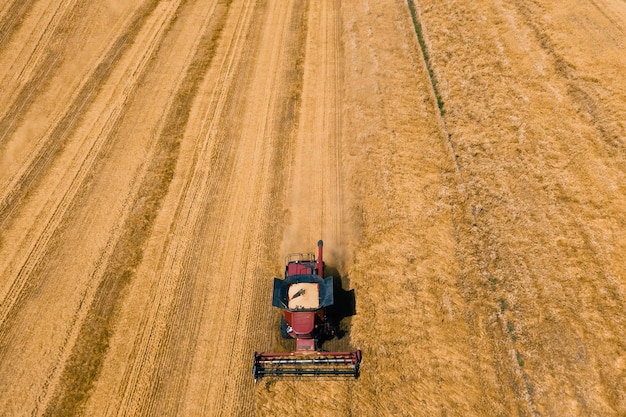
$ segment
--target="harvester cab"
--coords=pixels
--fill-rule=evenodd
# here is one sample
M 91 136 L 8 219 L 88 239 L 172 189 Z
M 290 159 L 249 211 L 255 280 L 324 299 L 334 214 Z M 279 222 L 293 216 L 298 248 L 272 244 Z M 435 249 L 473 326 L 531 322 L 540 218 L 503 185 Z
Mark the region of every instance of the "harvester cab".
M 297 253 L 288 255 L 286 259 L 285 275 L 284 279 L 274 278 L 274 284 L 272 305 L 283 310 L 280 325 L 280 332 L 283 337 L 296 339 L 296 351 L 285 353 L 255 353 L 253 371 L 255 380 L 266 375 L 283 376 L 351 376 L 358 377 L 362 351 L 346 352 L 328 352 L 320 350 L 320 342 L 335 336 L 335 330 L 332 320 L 327 314 L 327 308 L 334 304 L 333 277 L 324 278 L 323 243 L 320 239 L 318 243 L 318 255 Z

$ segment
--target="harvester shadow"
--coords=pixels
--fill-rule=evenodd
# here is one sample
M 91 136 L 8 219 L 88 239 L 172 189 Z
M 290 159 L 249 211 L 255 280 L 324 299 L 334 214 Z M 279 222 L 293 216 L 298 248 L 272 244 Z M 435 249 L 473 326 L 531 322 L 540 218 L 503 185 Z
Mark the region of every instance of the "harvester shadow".
M 320 349 L 330 351 L 349 351 L 353 350 L 350 343 L 351 316 L 356 315 L 356 301 L 354 289 L 349 289 L 349 276 L 342 276 L 336 268 L 332 266 L 326 265 L 325 270 L 327 276 L 333 276 L 334 304 L 327 309 L 327 312 L 335 329 L 335 337 L 330 339 L 319 341 Z

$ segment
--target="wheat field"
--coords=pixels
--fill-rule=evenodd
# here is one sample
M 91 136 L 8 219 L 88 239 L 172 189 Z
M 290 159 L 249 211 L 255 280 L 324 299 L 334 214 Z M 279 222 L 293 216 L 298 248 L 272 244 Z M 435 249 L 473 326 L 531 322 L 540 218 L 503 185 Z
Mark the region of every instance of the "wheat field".
M 626 3 L 622 0 L 352 0 L 158 0 L 91 2 L 84 0 L 6 0 L 0 9 L 0 416 L 626 416 L 626 86 Z M 326 346 L 364 352 L 359 379 L 252 379 L 252 354 L 294 348 L 278 334 L 280 312 L 271 306 L 273 277 L 282 275 L 286 253 L 313 251 L 319 238 L 325 241 L 327 268 L 355 298 L 355 314 L 342 320 L 343 337 Z

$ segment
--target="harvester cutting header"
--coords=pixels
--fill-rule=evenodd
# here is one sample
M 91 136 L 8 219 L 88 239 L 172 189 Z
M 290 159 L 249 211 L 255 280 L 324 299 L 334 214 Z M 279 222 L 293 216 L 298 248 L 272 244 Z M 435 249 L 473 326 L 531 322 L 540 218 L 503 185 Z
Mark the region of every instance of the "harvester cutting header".
M 318 253 L 317 260 L 313 253 L 304 254 L 300 253 L 287 255 L 284 279 L 274 278 L 274 284 L 272 305 L 283 310 L 280 325 L 280 331 L 283 338 L 296 338 L 296 348 L 294 352 L 280 353 L 255 353 L 253 371 L 255 380 L 266 375 L 285 376 L 351 376 L 358 377 L 362 351 L 346 352 L 327 352 L 320 349 L 321 342 L 335 336 L 335 329 L 326 309 L 334 304 L 333 277 L 324 278 L 323 243 L 320 239 L 318 243 Z

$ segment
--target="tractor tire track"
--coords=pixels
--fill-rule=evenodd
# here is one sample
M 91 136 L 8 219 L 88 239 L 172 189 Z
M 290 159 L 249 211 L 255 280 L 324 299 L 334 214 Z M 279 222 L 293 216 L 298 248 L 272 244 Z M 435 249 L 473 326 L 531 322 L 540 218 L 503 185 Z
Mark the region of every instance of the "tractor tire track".
M 229 115 L 237 112 L 243 97 L 237 94 L 246 83 L 253 61 L 251 57 L 242 60 L 256 45 L 253 40 L 257 39 L 253 27 L 259 29 L 263 20 L 258 5 L 243 5 L 239 3 L 231 6 L 236 24 L 228 23 L 225 28 L 230 36 L 224 35 L 223 39 L 230 40 L 221 56 L 222 62 L 218 73 L 219 81 L 203 87 L 213 89 L 209 109 L 199 112 L 205 115 L 202 130 L 197 134 L 198 146 L 192 167 L 197 175 L 191 175 L 177 209 L 171 233 L 182 236 L 171 241 L 156 270 L 169 279 L 161 284 L 157 299 L 148 317 L 155 321 L 147 323 L 141 327 L 149 331 L 149 345 L 140 344 L 142 355 L 133 355 L 139 368 L 132 369 L 136 375 L 127 385 L 134 390 L 127 393 L 130 402 L 121 409 L 151 415 L 160 415 L 164 407 L 171 412 L 169 398 L 183 398 L 186 382 L 191 376 L 178 370 L 181 364 L 188 370 L 194 357 L 196 337 L 201 318 L 210 316 L 204 311 L 211 303 L 203 304 L 204 297 L 219 292 L 214 288 L 206 288 L 207 279 L 199 274 L 206 268 L 200 268 L 205 239 L 194 238 L 199 231 L 206 230 L 198 224 L 198 215 L 205 203 L 215 199 L 214 204 L 218 204 L 222 197 L 231 195 L 236 191 L 224 192 L 219 189 L 230 182 L 224 177 L 233 163 L 235 142 L 231 135 L 236 136 L 238 131 L 228 128 L 232 120 Z M 208 171 L 217 173 L 222 176 L 218 182 L 205 182 Z M 214 142 L 202 142 L 203 138 L 211 137 L 215 132 L 221 132 Z M 177 260 L 181 255 L 186 257 L 178 267 Z M 190 252 L 201 258 L 188 258 Z M 207 413 L 220 407 L 208 407 Z M 226 211 L 218 207 L 215 212 L 222 213 Z M 221 377 L 215 376 L 212 381 L 218 382 Z M 206 399 L 217 398 L 210 395 Z
M 99 152 L 106 147 L 123 111 L 124 104 L 132 93 L 132 83 L 126 89 L 126 93 L 118 98 L 118 104 L 113 104 L 113 114 L 98 121 L 101 125 L 92 127 L 97 138 L 96 142 L 84 142 L 85 154 L 78 157 L 85 159 L 74 163 L 76 171 L 69 171 L 65 177 L 65 181 L 61 187 L 57 184 L 50 188 L 55 193 L 42 209 L 40 221 L 28 230 L 26 238 L 20 236 L 15 238 L 22 240 L 19 250 L 15 250 L 4 257 L 5 261 L 11 261 L 4 267 L 3 276 L 14 277 L 3 290 L 2 297 L 3 301 L 0 307 L 0 336 L 8 328 L 12 328 L 8 324 L 20 309 L 19 306 L 27 300 L 28 294 L 40 284 L 30 278 L 49 249 L 49 244 L 80 187 L 86 181 Z M 93 76 L 79 95 L 94 100 L 96 96 L 95 85 L 104 83 L 105 76 L 113 70 L 113 61 L 110 57 L 121 53 L 120 49 L 121 43 L 118 39 L 114 55 L 110 51 L 105 60 L 112 67 L 99 73 L 100 77 Z M 44 167 L 52 164 L 53 152 L 49 149 L 42 149 L 37 161 L 29 166 L 31 170 L 29 176 L 30 181 L 39 180 L 40 172 Z M 58 125 L 54 128 L 55 134 L 49 139 L 58 143 L 57 151 L 66 146 L 72 136 L 67 125 L 63 128 Z M 72 106 L 74 110 L 66 113 L 65 119 L 78 127 L 77 112 L 85 110 L 88 104 L 83 101 L 79 103 L 75 101 Z M 20 196 L 13 206 L 24 203 Z M 140 21 L 137 17 L 131 22 L 138 26 Z M 1 250 L 11 250 L 11 246 L 3 245 Z M 128 29 L 136 32 L 138 28 L 130 25 Z M 18 190 L 12 189 L 15 198 L 18 198 Z M 128 33 L 125 39 L 129 38 Z
M 289 126 L 280 124 L 277 120 L 291 120 L 292 103 L 282 87 L 298 48 L 283 46 L 291 31 L 301 32 L 297 17 L 302 13 L 302 8 L 287 4 L 263 5 L 244 5 L 236 3 L 231 6 L 233 19 L 225 26 L 225 51 L 217 54 L 224 61 L 210 71 L 204 89 L 213 90 L 206 104 L 199 107 L 195 121 L 204 120 L 199 131 L 190 135 L 196 148 L 185 151 L 195 154 L 185 170 L 192 170 L 197 174 L 180 176 L 189 179 L 182 185 L 167 245 L 159 250 L 157 267 L 145 266 L 150 271 L 159 271 L 162 281 L 154 291 L 155 299 L 142 319 L 141 333 L 133 347 L 134 366 L 123 380 L 130 389 L 124 396 L 128 398 L 117 413 L 170 414 L 178 412 L 184 414 L 219 415 L 221 410 L 229 415 L 248 414 L 252 401 L 248 361 L 251 347 L 241 346 L 253 316 L 252 310 L 259 307 L 249 289 L 259 278 L 262 285 L 267 283 L 264 279 L 251 274 L 260 256 L 259 226 L 266 231 L 264 217 L 274 204 L 268 200 L 276 174 L 251 176 L 255 181 L 244 180 L 242 176 L 249 177 L 248 172 L 275 172 L 272 163 L 281 159 L 268 154 L 282 151 L 275 141 L 288 138 Z M 240 213 L 239 222 L 221 224 L 221 213 L 234 211 Z M 249 121 L 237 121 L 228 116 L 233 113 L 254 114 Z M 242 259 L 241 265 L 233 265 L 231 260 L 243 253 L 249 253 L 251 263 Z M 269 41 L 275 45 L 259 56 L 259 44 Z M 181 398 L 181 404 L 172 403 L 172 398 Z M 272 74 L 266 80 L 262 74 Z M 248 98 L 242 93 L 249 90 Z
M 106 147 L 123 111 L 124 104 L 133 91 L 133 78 L 126 87 L 126 94 L 119 97 L 118 104 L 113 104 L 114 113 L 108 118 L 103 118 L 100 122 L 104 125 L 94 127 L 98 140 L 94 142 L 88 143 L 84 159 L 77 165 L 77 170 L 67 176 L 69 182 L 62 189 L 57 197 L 57 202 L 50 204 L 48 219 L 41 223 L 46 226 L 34 234 L 37 238 L 35 242 L 31 242 L 24 258 L 13 260 L 13 268 L 6 268 L 2 274 L 6 274 L 13 270 L 18 275 L 4 295 L 0 317 L 0 324 L 4 325 L 10 315 L 13 307 L 29 291 L 23 291 L 38 263 L 42 258 L 47 249 L 47 245 L 76 194 L 90 173 L 94 162 L 97 158 L 100 151 Z M 71 136 L 68 123 L 77 123 L 78 115 L 85 111 L 88 104 L 83 100 L 77 100 L 71 106 L 74 110 L 69 111 L 64 118 L 67 123 L 55 126 L 50 139 L 54 142 L 67 142 Z M 79 96 L 92 100 L 96 98 L 95 85 L 103 83 L 106 76 L 110 74 L 114 68 L 110 52 L 104 60 L 107 64 L 107 75 L 103 70 L 97 78 L 93 75 Z M 28 180 L 35 181 L 45 167 L 51 165 L 55 150 L 42 149 L 35 162 L 29 166 Z M 133 31 L 138 31 L 139 20 L 135 18 L 129 29 Z M 143 57 L 134 71 L 138 71 L 140 65 L 145 64 L 147 57 Z M 116 57 L 121 52 L 118 46 L 114 48 Z M 18 198 L 16 189 L 13 188 L 14 198 Z M 14 200 L 13 207 L 22 202 Z M 62 149 L 63 143 L 58 143 L 58 149 Z M 121 43 L 119 39 L 115 42 L 119 47 Z M 2 331 L 0 327 L 0 336 Z
M 35 4 L 35 2 L 26 2 L 18 0 L 14 0 L 5 10 L 0 21 L 0 48 L 8 44 L 11 37 L 19 28 L 24 19 Z
M 125 115 L 127 104 L 133 96 L 145 73 L 150 71 L 151 56 L 159 49 L 159 40 L 167 30 L 169 23 L 163 24 L 173 17 L 176 10 L 172 3 L 163 15 L 162 23 L 147 28 L 142 35 L 145 39 L 137 38 L 137 47 L 138 55 L 127 60 L 131 67 L 112 70 L 120 75 L 130 73 L 134 75 L 127 79 L 121 78 L 117 81 L 119 90 L 125 92 L 115 97 L 116 102 L 110 103 L 111 114 L 102 118 L 91 128 L 95 131 L 96 141 L 82 145 L 88 149 L 82 161 L 77 165 L 78 170 L 71 179 L 71 183 L 67 190 L 61 193 L 62 198 L 44 230 L 49 231 L 38 234 L 39 238 L 29 256 L 29 271 L 25 271 L 23 266 L 20 272 L 20 278 L 13 283 L 13 291 L 19 294 L 3 306 L 9 315 L 2 323 L 3 337 L 3 348 L 11 345 L 6 332 L 17 327 L 12 324 L 28 300 L 38 293 L 45 281 L 34 282 L 30 279 L 36 270 L 44 268 L 40 264 L 51 262 L 47 259 L 52 250 L 59 245 L 58 235 L 60 230 L 67 228 L 68 218 L 63 213 L 76 213 L 76 195 L 82 188 L 81 194 L 85 192 L 84 184 L 91 181 L 89 177 L 100 168 L 94 163 L 97 157 L 111 145 L 107 145 L 115 135 L 119 135 L 120 115 Z M 100 278 L 96 269 L 93 279 L 85 289 L 79 306 L 69 327 L 64 346 L 59 352 L 53 368 L 44 386 L 48 388 L 51 384 L 48 380 L 58 378 L 61 368 L 57 364 L 63 364 L 69 354 L 68 348 L 78 337 L 78 331 L 93 297 Z M 41 397 L 45 401 L 46 394 L 49 390 L 45 388 Z M 115 240 L 107 245 L 112 250 Z M 118 226 L 112 230 L 121 230 Z M 21 288 L 15 288 L 17 282 Z M 104 125 L 98 126 L 101 121 Z M 100 259 L 100 264 L 105 261 Z
M 304 107 L 299 123 L 299 132 L 293 157 L 294 163 L 291 169 L 287 209 L 291 217 L 282 245 L 283 253 L 293 251 L 295 247 L 306 248 L 323 238 L 332 248 L 342 248 L 346 238 L 343 234 L 344 218 L 343 179 L 341 165 L 341 140 L 342 112 L 340 106 L 342 98 L 340 88 L 342 83 L 340 35 L 341 17 L 338 11 L 339 4 L 328 4 L 324 3 L 309 16 L 313 19 L 310 26 L 319 28 L 308 32 L 306 59 L 303 70 L 306 82 L 303 100 Z M 328 253 L 330 263 L 334 261 L 332 253 Z M 317 204 L 311 204 L 312 197 Z M 326 168 L 320 172 L 321 167 Z
M 57 70 L 62 64 L 63 58 L 58 46 L 71 39 L 70 31 L 80 26 L 80 19 L 75 19 L 75 9 L 81 7 L 71 0 L 50 5 L 42 12 L 28 16 L 23 28 L 14 41 L 15 45 L 0 56 L 0 66 L 5 70 L 1 80 L 4 87 L 0 94 L 0 100 L 6 104 L 0 111 L 0 151 L 4 153 L 0 163 L 3 168 L 0 172 L 0 183 L 4 191 L 21 167 L 22 158 L 27 158 L 30 151 L 37 149 L 37 141 L 26 138 L 34 135 L 36 121 L 31 119 L 28 123 L 23 123 L 32 107 L 41 97 L 40 92 L 49 86 Z M 21 130 L 19 135 L 14 134 Z
M 51 80 L 51 75 L 57 68 L 62 59 L 59 45 L 71 38 L 71 28 L 79 25 L 75 16 L 75 10 L 85 8 L 85 4 L 79 4 L 75 1 L 65 1 L 58 4 L 50 5 L 51 12 L 46 12 L 33 16 L 29 16 L 29 28 L 24 28 L 25 32 L 30 29 L 25 39 L 19 39 L 23 44 L 22 48 L 18 51 L 9 50 L 6 59 L 6 75 L 1 79 L 7 88 L 3 89 L 0 99 L 8 104 L 6 113 L 2 110 L 4 115 L 0 121 L 0 146 L 4 145 L 6 141 L 16 130 L 19 123 L 19 115 L 24 114 L 37 97 L 36 91 L 46 87 L 46 83 Z M 21 16 L 22 21 L 27 16 Z
M 57 229 L 79 190 L 85 183 L 89 176 L 93 175 L 92 171 L 95 163 L 103 150 L 107 148 L 115 133 L 130 97 L 134 94 L 149 61 L 156 48 L 155 44 L 146 47 L 145 52 L 133 54 L 137 56 L 143 55 L 134 62 L 126 62 L 127 67 L 118 72 L 116 83 L 124 93 L 114 97 L 116 101 L 109 103 L 110 112 L 97 120 L 91 128 L 91 132 L 96 139 L 90 142 L 86 140 L 80 147 L 84 151 L 76 153 L 81 160 L 73 164 L 76 171 L 68 170 L 65 176 L 66 180 L 57 186 L 60 190 L 46 205 L 48 209 L 48 216 L 41 223 L 44 227 L 31 233 L 38 237 L 36 241 L 31 243 L 27 255 L 19 259 L 15 259 L 11 262 L 18 268 L 17 279 L 4 298 L 13 299 L 15 294 L 19 293 L 21 287 L 18 283 L 23 283 L 33 272 L 42 258 L 48 242 Z M 154 27 L 155 33 L 148 32 L 146 36 L 150 39 L 158 38 L 157 34 L 162 30 L 163 25 Z M 10 303 L 4 303 L 2 313 L 0 313 L 0 323 L 5 322 L 5 314 L 10 307 Z M 129 72 L 135 75 L 124 80 L 122 72 Z M 8 268 L 3 273 L 7 273 L 12 270 Z M 149 43 L 149 40 L 141 43 Z
M 31 160 L 25 163 L 25 167 L 7 187 L 8 191 L 0 199 L 0 228 L 4 227 L 20 202 L 24 200 L 28 191 L 34 187 L 38 177 L 50 166 L 58 152 L 64 147 L 65 140 L 77 126 L 81 119 L 80 115 L 84 113 L 97 94 L 101 85 L 109 75 L 119 57 L 129 48 L 138 32 L 142 22 L 154 9 L 159 2 L 150 1 L 139 9 L 126 29 L 114 42 L 102 59 L 85 81 L 65 113 L 41 142 L 39 148 L 34 154 Z
M 171 305 L 176 294 L 180 272 L 171 266 L 169 272 L 165 265 L 169 256 L 175 256 L 178 251 L 185 252 L 185 249 L 175 249 L 173 254 L 160 253 L 165 249 L 160 248 L 156 268 L 150 268 L 149 275 L 158 274 L 162 276 L 156 281 L 157 288 L 151 292 L 155 298 L 151 301 L 141 319 L 141 324 L 129 355 L 130 363 L 121 379 L 119 403 L 116 407 L 111 407 L 109 413 L 118 414 L 126 414 L 147 413 L 152 407 L 152 393 L 159 381 L 154 379 L 152 375 L 156 370 L 154 352 L 158 351 L 163 340 L 163 336 L 169 326 L 162 316 L 170 314 Z M 229 18 L 222 30 L 226 32 L 220 38 L 225 40 L 220 45 L 212 62 L 216 61 L 220 63 L 211 65 L 220 68 L 219 79 L 211 83 L 210 108 L 206 111 L 205 123 L 216 123 L 222 112 L 228 112 L 231 90 L 239 71 L 235 57 L 240 57 L 242 52 L 234 52 L 244 47 L 246 29 L 250 23 L 252 6 L 244 6 L 237 3 L 229 6 Z M 168 221 L 169 237 L 163 244 L 167 245 L 180 244 L 193 244 L 193 239 L 175 238 L 180 233 L 174 228 L 178 223 L 188 221 L 190 207 L 183 212 L 183 206 L 179 201 L 183 198 L 178 195 L 173 221 Z M 201 165 L 197 160 L 198 156 L 209 143 L 202 140 L 209 131 L 203 130 L 204 135 L 199 134 L 194 145 L 191 168 L 182 168 L 189 170 L 197 169 L 201 173 L 206 166 L 213 168 L 213 161 Z M 187 196 L 201 189 L 191 186 L 191 181 L 185 181 L 180 192 Z M 181 178 L 192 178 L 197 182 L 197 177 L 191 177 L 188 170 Z M 201 92 L 207 89 L 206 80 L 201 87 Z M 141 270 L 137 273 L 140 277 L 146 273 Z M 184 152 L 189 152 L 184 141 Z
M 127 197 L 125 213 L 118 226 L 119 233 L 111 236 L 107 245 L 108 253 L 102 254 L 101 269 L 94 272 L 93 281 L 83 300 L 81 319 L 74 328 L 73 343 L 67 344 L 72 347 L 64 356 L 62 372 L 58 370 L 59 383 L 46 410 L 45 415 L 73 414 L 82 408 L 87 400 L 94 381 L 98 375 L 115 319 L 115 311 L 122 298 L 122 292 L 132 278 L 133 271 L 140 259 L 144 241 L 149 233 L 152 219 L 156 216 L 161 200 L 167 189 L 175 163 L 178 149 L 172 130 L 176 126 L 172 119 L 172 114 L 180 115 L 180 92 L 163 128 L 167 134 L 151 145 L 150 158 L 132 185 L 133 192 Z M 172 1 L 155 20 L 144 37 L 149 40 L 138 42 L 143 58 L 133 60 L 138 67 L 127 71 L 138 78 L 129 80 L 128 97 L 133 97 L 141 87 L 145 74 L 154 70 L 155 58 L 167 34 L 177 18 L 180 6 Z M 121 128 L 122 118 L 118 118 L 112 131 L 99 133 L 108 143 Z M 92 176 L 98 171 L 98 166 L 85 171 Z

